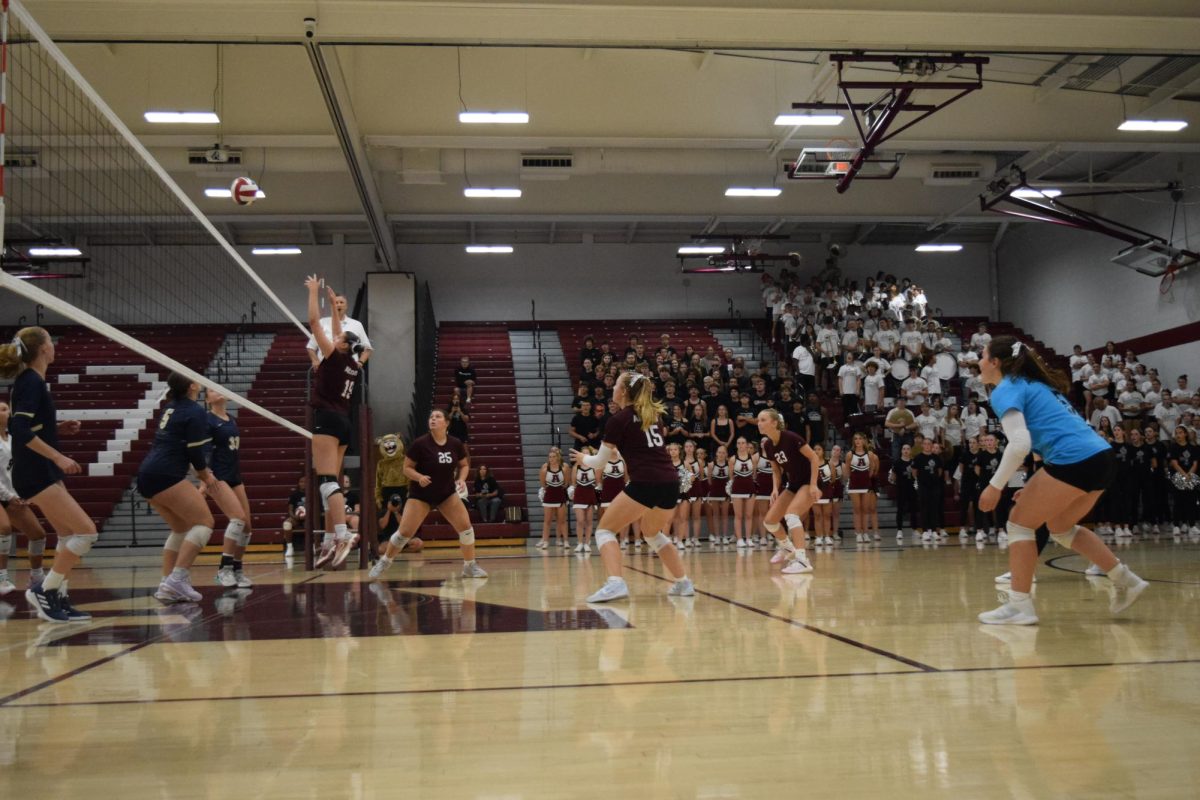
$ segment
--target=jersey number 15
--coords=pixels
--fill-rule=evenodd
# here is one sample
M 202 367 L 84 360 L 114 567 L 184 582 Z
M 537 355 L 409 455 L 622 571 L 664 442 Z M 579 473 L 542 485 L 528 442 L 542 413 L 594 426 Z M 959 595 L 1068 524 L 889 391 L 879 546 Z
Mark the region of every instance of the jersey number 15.
M 650 448 L 663 446 L 664 440 L 656 423 L 648 429 L 644 431 L 646 437 L 647 445 Z

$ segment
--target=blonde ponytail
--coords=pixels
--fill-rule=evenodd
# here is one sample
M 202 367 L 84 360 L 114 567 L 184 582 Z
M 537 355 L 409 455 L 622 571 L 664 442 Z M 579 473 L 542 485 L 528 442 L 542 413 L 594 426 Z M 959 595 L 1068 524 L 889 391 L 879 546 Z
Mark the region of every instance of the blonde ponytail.
M 651 426 L 655 425 L 665 413 L 665 407 L 662 403 L 655 400 L 653 396 L 653 384 L 651 380 L 637 373 L 625 373 L 621 379 L 625 381 L 628 396 L 636 414 L 640 420 L 643 431 L 649 430 Z
M 49 334 L 43 329 L 39 327 L 27 327 L 20 330 L 11 342 L 0 346 L 0 378 L 14 378 L 32 362 L 41 346 L 49 340 Z

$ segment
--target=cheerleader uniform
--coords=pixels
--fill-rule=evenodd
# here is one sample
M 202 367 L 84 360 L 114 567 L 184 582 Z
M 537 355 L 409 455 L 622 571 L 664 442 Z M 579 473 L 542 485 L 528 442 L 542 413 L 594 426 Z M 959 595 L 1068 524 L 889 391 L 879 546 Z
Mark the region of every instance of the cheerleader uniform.
M 567 497 L 564 476 L 564 472 L 561 468 L 557 471 L 548 468 L 546 475 L 546 485 L 542 503 L 544 507 L 555 508 L 563 506 L 567 502 Z
M 732 475 L 729 494 L 732 499 L 743 499 L 755 497 L 755 477 L 753 464 L 750 459 L 735 458 L 731 469 Z
M 829 463 L 825 461 L 818 470 L 818 487 L 820 491 L 820 497 L 816 504 L 829 505 L 833 497 L 834 483 L 832 479 L 832 469 Z
M 676 506 L 688 500 L 689 494 L 682 490 L 682 481 L 686 471 L 690 471 L 683 462 L 671 462 L 680 480 L 680 488 L 676 500 Z
M 856 494 L 865 493 L 874 489 L 873 479 L 870 473 L 870 458 L 868 453 L 858 454 L 852 452 L 850 457 L 849 494 Z
M 600 504 L 601 508 L 608 507 L 611 503 L 625 488 L 626 465 L 622 458 L 608 462 L 605 466 L 601 478 L 601 487 Z
M 760 455 L 759 461 L 755 476 L 755 489 L 759 499 L 769 499 L 773 486 L 773 469 L 772 462 L 768 459 Z
M 840 502 L 844 496 L 845 490 L 845 484 L 842 478 L 844 469 L 838 469 L 836 472 L 836 480 L 833 481 L 831 499 L 834 502 Z M 833 465 L 831 465 L 831 471 L 833 471 Z
M 692 484 L 687 494 L 688 502 L 695 502 L 704 499 L 707 493 L 707 487 L 705 478 L 700 469 L 699 463 L 694 461 L 688 467 L 692 474 Z
M 578 509 L 584 509 L 597 505 L 599 498 L 597 491 L 595 470 L 587 467 L 581 466 L 576 468 L 575 477 L 575 486 L 573 498 L 573 508 Z
M 725 464 L 710 463 L 710 477 L 707 483 L 707 498 L 712 501 L 723 501 L 729 499 L 727 485 L 730 475 L 730 464 L 728 460 Z

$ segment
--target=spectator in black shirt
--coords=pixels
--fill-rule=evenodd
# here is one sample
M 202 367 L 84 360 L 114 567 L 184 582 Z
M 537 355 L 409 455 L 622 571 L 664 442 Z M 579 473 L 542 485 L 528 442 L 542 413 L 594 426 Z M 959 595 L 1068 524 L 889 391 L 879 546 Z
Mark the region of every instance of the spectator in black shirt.
M 572 402 L 572 410 L 578 410 L 582 402 L 590 402 L 591 390 L 588 384 L 586 382 L 578 384 L 577 393 Z
M 666 383 L 663 395 L 662 402 L 668 413 L 673 413 L 672 408 L 675 406 L 682 406 L 682 401 L 676 394 L 676 383 L 672 380 Z
M 305 517 L 306 501 L 306 477 L 300 477 L 297 486 L 289 495 L 287 506 L 288 514 L 281 526 L 285 532 L 291 532 L 291 536 L 286 545 L 285 557 L 293 557 L 296 547 L 302 547 L 301 542 L 304 534 L 303 527 Z
M 456 385 L 466 393 L 465 402 L 469 404 L 472 400 L 477 377 L 475 368 L 470 365 L 470 360 L 468 356 L 463 356 L 460 361 L 460 364 L 455 373 L 455 379 Z
M 569 430 L 569 434 L 574 441 L 575 449 L 579 449 L 591 443 L 595 430 L 595 421 L 592 415 L 592 404 L 589 400 L 580 403 L 577 413 L 571 419 Z
M 773 399 L 766 387 L 765 383 L 760 377 L 756 377 L 753 382 L 753 387 L 749 395 L 750 405 L 756 414 L 773 405 Z
M 485 465 L 480 465 L 474 485 L 472 494 L 475 495 L 476 505 L 482 521 L 486 523 L 498 522 L 503 499 L 503 491 L 496 480 L 491 474 L 489 468 Z
M 598 450 L 602 443 L 603 433 L 610 415 L 607 402 L 593 403 L 592 414 L 596 424 L 596 431 L 591 443 Z
M 678 403 L 670 408 L 671 415 L 667 424 L 667 442 L 676 444 L 682 447 L 684 442 L 688 441 L 689 422 L 683 414 L 683 406 Z
M 757 441 L 757 412 L 752 408 L 750 395 L 740 395 L 736 412 L 735 420 L 737 436 L 744 436 L 750 441 Z
M 589 335 L 584 338 L 583 347 L 580 353 L 580 363 L 585 363 L 590 360 L 594 366 L 599 361 L 602 355 L 600 349 L 596 348 L 594 337 Z
M 450 404 L 444 412 L 448 422 L 447 432 L 465 444 L 469 441 L 469 430 L 468 426 L 469 416 L 466 412 L 459 397 L 456 395 L 451 398 Z

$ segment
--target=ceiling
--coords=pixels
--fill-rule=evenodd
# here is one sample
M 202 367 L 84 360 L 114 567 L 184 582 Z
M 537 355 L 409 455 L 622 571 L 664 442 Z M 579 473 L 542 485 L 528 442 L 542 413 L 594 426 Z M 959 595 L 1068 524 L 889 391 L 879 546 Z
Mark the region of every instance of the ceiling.
M 1001 220 L 980 213 L 975 199 L 989 177 L 1015 162 L 1046 183 L 1124 183 L 1168 178 L 1200 152 L 1200 22 L 1194 0 L 994 2 L 986 14 L 963 12 L 950 0 L 807 2 L 525 2 L 422 3 L 393 0 L 321 2 L 189 0 L 27 0 L 26 5 L 116 112 L 207 215 L 237 244 L 367 242 L 382 234 L 396 243 L 529 242 L 679 242 L 696 233 L 783 233 L 797 243 L 911 244 L 949 232 L 964 242 L 992 242 Z M 830 181 L 789 182 L 782 168 L 806 146 L 850 145 L 858 137 L 850 120 L 830 129 L 776 127 L 772 121 L 793 102 L 839 100 L 829 54 L 848 50 L 988 53 L 983 88 L 901 134 L 882 149 L 905 157 L 892 181 L 859 181 L 839 195 Z M 268 196 L 248 209 L 203 197 L 203 190 L 244 174 L 257 178 Z M 108 221 L 105 235 L 158 243 L 186 236 L 186 225 Z M 147 109 L 216 109 L 220 126 L 151 126 L 141 119 Z M 529 125 L 471 126 L 456 121 L 461 108 L 528 110 Z M 1120 120 L 1138 116 L 1190 119 L 1191 127 L 1175 134 L 1119 133 Z M 219 142 L 242 157 L 242 165 L 188 164 L 187 152 Z M 560 173 L 522 169 L 522 155 L 570 154 L 574 166 Z M 465 186 L 520 186 L 519 200 L 464 199 Z M 780 185 L 778 198 L 726 198 L 726 186 Z M 980 179 L 947 183 L 929 179 L 935 166 L 977 168 Z M 847 70 L 850 80 L 899 79 L 892 64 Z M 317 18 L 316 37 L 304 39 L 305 16 Z M 913 99 L 936 102 L 946 95 L 926 90 Z M 939 73 L 939 80 L 969 75 L 962 70 Z M 873 100 L 878 92 L 859 91 L 854 100 Z M 63 230 L 85 231 L 79 219 Z

